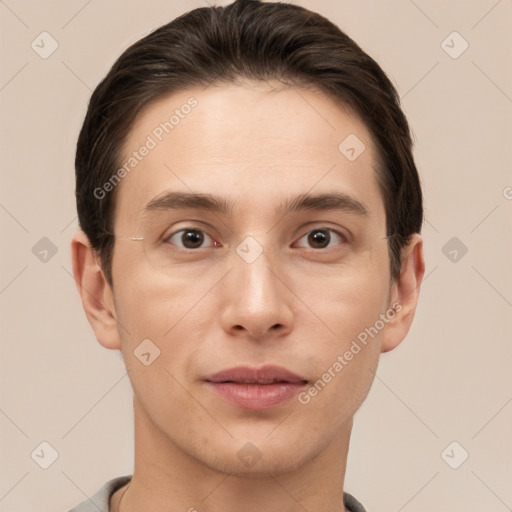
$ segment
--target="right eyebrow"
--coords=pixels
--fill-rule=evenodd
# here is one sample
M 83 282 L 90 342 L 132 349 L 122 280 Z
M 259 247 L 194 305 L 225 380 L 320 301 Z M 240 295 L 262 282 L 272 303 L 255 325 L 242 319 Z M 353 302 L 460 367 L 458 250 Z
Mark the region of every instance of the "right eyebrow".
M 209 194 L 199 193 L 177 192 L 167 192 L 152 199 L 144 208 L 144 213 L 156 210 L 179 209 L 199 209 L 228 215 L 232 215 L 235 203 L 227 200 L 227 199 Z

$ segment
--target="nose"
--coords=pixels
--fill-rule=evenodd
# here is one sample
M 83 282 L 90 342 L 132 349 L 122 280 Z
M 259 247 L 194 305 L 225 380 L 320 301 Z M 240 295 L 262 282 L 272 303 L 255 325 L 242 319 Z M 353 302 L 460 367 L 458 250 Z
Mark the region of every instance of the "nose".
M 227 276 L 223 286 L 222 326 L 226 332 L 233 336 L 262 340 L 266 338 L 282 337 L 290 333 L 293 327 L 293 317 L 292 306 L 293 294 L 286 282 L 283 271 L 267 255 L 265 250 L 255 261 L 248 262 L 237 255 L 234 258 L 234 266 Z

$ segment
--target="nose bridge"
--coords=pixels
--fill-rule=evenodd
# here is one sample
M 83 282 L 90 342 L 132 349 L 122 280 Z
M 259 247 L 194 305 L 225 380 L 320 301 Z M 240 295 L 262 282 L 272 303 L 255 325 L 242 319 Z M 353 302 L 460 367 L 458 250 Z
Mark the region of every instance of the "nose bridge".
M 225 291 L 226 306 L 223 321 L 226 329 L 243 328 L 250 334 L 255 337 L 261 336 L 270 329 L 280 327 L 281 331 L 285 331 L 291 327 L 292 315 L 289 302 L 290 297 L 279 277 L 280 271 L 276 256 L 271 249 L 265 248 L 252 237 L 247 237 L 236 249 L 233 255 L 233 265 Z
M 279 288 L 283 283 L 279 284 L 276 275 L 276 270 L 272 268 L 276 266 L 276 258 L 272 251 L 268 246 L 269 241 L 267 236 L 266 242 L 267 246 L 265 247 L 252 236 L 248 236 L 236 249 L 236 256 L 234 259 L 234 273 L 235 282 L 238 283 L 241 299 L 250 304 L 259 304 L 261 307 L 265 301 L 268 302 L 276 299 L 276 297 L 280 292 Z

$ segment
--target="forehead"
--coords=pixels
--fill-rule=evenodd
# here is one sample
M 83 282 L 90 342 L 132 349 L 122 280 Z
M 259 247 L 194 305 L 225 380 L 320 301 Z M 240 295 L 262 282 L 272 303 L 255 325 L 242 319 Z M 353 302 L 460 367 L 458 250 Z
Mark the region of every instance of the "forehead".
M 252 211 L 257 208 L 261 213 L 282 202 L 282 198 L 307 193 L 343 192 L 366 204 L 370 215 L 382 216 L 384 212 L 376 177 L 377 154 L 369 132 L 364 123 L 320 91 L 309 89 L 293 89 L 274 82 L 248 82 L 241 84 L 228 84 L 180 91 L 150 104 L 139 113 L 125 142 L 120 162 L 126 171 L 117 189 L 116 223 L 133 221 L 142 212 L 145 205 L 163 192 L 172 190 L 213 194 L 233 199 L 241 210 Z

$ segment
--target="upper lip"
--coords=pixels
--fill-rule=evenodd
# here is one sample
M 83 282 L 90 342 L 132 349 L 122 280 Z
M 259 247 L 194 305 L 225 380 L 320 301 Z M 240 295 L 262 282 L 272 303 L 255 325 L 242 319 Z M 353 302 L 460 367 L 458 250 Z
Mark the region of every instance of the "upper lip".
M 285 368 L 273 365 L 266 365 L 260 368 L 254 368 L 243 366 L 236 367 L 224 370 L 209 376 L 204 379 L 206 382 L 220 383 L 230 382 L 248 384 L 268 384 L 280 382 L 293 383 L 306 383 L 307 380 L 290 371 Z

